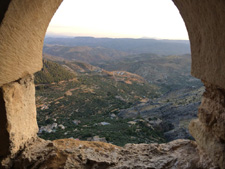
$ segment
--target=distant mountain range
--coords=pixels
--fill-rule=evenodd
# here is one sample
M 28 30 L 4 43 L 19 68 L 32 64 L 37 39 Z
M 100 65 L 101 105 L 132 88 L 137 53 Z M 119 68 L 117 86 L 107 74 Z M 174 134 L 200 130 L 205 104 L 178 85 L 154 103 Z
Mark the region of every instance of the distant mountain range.
M 78 46 L 88 46 L 94 48 L 102 47 L 103 48 L 112 49 L 121 52 L 125 52 L 131 54 L 150 53 L 154 53 L 160 55 L 177 55 L 186 54 L 190 53 L 190 46 L 189 41 L 185 40 L 167 40 L 145 39 L 140 39 L 118 38 L 101 38 L 85 37 L 63 38 L 53 38 L 47 37 L 49 38 L 45 38 L 44 44 L 47 45 L 47 44 L 56 45 L 60 45 L 73 47 Z M 44 53 L 48 53 L 46 49 L 44 47 Z
M 45 54 L 56 56 L 56 58 L 61 58 L 72 61 L 82 61 L 88 63 L 95 64 L 101 62 L 118 59 L 128 55 L 131 54 L 126 52 L 116 50 L 114 49 L 109 49 L 102 47 L 98 47 L 78 46 L 72 46 L 54 45 L 50 45 L 48 44 L 44 46 L 43 50 Z
M 47 59 L 58 62 L 66 61 L 68 65 L 69 63 L 73 63 L 73 67 L 78 69 L 75 71 L 87 71 L 87 69 L 103 69 L 109 71 L 124 71 L 132 73 L 137 74 L 142 77 L 147 81 L 152 84 L 163 87 L 165 92 L 166 92 L 192 86 L 201 86 L 200 81 L 194 78 L 190 75 L 191 69 L 191 54 L 179 55 L 173 55 L 163 56 L 151 53 L 147 53 L 128 55 L 128 53 L 100 47 L 99 48 L 85 47 L 73 47 L 53 45 L 47 45 L 43 48 L 48 54 L 43 57 Z M 56 55 L 58 56 L 51 56 Z

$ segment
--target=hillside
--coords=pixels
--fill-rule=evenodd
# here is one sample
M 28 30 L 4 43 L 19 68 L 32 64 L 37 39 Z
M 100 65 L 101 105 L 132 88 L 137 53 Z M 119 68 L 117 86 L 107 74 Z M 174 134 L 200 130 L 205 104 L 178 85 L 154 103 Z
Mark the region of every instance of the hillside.
M 66 80 L 68 81 L 69 80 L 75 78 L 75 74 L 68 71 L 64 68 L 58 64 L 54 62 L 45 60 L 43 60 L 43 66 L 42 70 L 36 73 L 35 74 L 35 84 L 47 84 L 55 82 L 58 82 Z
M 149 100 L 148 102 L 144 103 L 137 104 L 130 108 L 121 110 L 118 116 L 121 118 L 133 118 L 142 117 L 147 123 L 151 124 L 152 127 L 162 131 L 167 141 L 171 141 L 177 139 L 188 139 L 192 138 L 188 131 L 188 125 L 191 120 L 197 117 L 198 108 L 200 104 L 201 97 L 204 91 L 204 87 L 195 88 L 186 88 L 174 91 L 156 99 Z
M 68 69 L 72 69 L 74 72 L 81 73 L 86 73 L 87 76 L 87 73 L 91 73 L 92 75 L 96 74 L 95 75 L 107 76 L 112 78 L 117 82 L 119 81 L 124 83 L 131 84 L 134 82 L 136 82 L 142 84 L 147 84 L 146 80 L 142 77 L 136 74 L 125 71 L 107 71 L 103 69 L 96 66 L 91 65 L 87 63 L 77 61 L 73 62 L 64 61 L 63 63 L 62 63 L 64 67 Z
M 63 61 L 65 62 L 61 62 L 63 66 L 69 68 L 67 69 L 72 69 L 74 72 L 81 73 L 99 72 L 105 71 L 103 69 L 96 66 L 94 66 L 90 64 L 80 61 Z
M 45 55 L 48 60 L 55 60 L 57 65 L 70 74 L 76 75 L 76 77 L 68 81 L 64 80 L 57 83 L 47 83 L 42 87 L 37 88 L 37 93 L 38 123 L 40 127 L 39 136 L 46 139 L 73 138 L 84 140 L 98 140 L 112 143 L 120 146 L 129 143 L 140 143 L 163 142 L 181 138 L 191 138 L 187 129 L 187 125 L 191 119 L 196 118 L 201 95 L 204 90 L 200 81 L 193 78 L 190 74 L 190 67 L 191 59 L 190 55 L 186 55 L 178 56 L 174 55 L 166 56 L 161 56 L 154 54 L 142 54 L 138 55 L 132 55 L 119 59 L 108 61 L 93 65 L 80 61 L 70 61 L 53 56 Z M 47 65 L 44 72 L 50 72 Z
M 109 49 L 113 49 L 118 51 L 122 51 L 128 53 L 133 53 L 137 54 L 144 53 L 154 53 L 160 55 L 180 55 L 190 53 L 190 46 L 189 41 L 185 40 L 167 40 L 145 39 L 140 39 L 118 38 L 101 38 L 85 37 L 63 38 L 53 38 L 47 37 L 49 38 L 45 38 L 44 44 L 46 45 L 48 44 L 55 45 L 72 46 L 70 47 L 79 46 L 87 46 L 96 48 L 97 47 L 101 47 Z
M 76 73 L 76 79 L 68 81 L 62 81 L 58 83 L 48 84 L 41 88 L 37 88 L 36 95 L 36 101 L 38 113 L 37 118 L 40 129 L 39 136 L 46 139 L 70 138 L 71 137 L 83 140 L 95 139 L 99 137 L 117 145 L 123 145 L 129 142 L 132 143 L 139 143 L 162 142 L 164 141 L 162 134 L 156 130 L 152 129 L 147 123 L 143 122 L 141 118 L 137 120 L 137 124 L 133 125 L 129 122 L 133 119 L 123 119 L 118 117 L 119 110 L 128 108 L 138 102 L 146 102 L 150 98 L 154 98 L 159 96 L 160 92 L 157 86 L 152 85 L 148 83 L 140 76 L 124 71 L 119 71 L 109 72 L 91 65 L 79 62 L 61 62 L 61 66 L 70 71 Z
M 82 61 L 88 63 L 97 63 L 116 59 L 121 58 L 130 54 L 130 53 L 119 51 L 114 49 L 106 48 L 98 46 L 97 47 L 79 46 L 72 46 L 54 45 L 50 45 L 46 44 L 43 48 L 43 52 L 47 54 L 55 56 L 61 58 L 71 61 Z
M 164 56 L 164 57 L 153 54 L 141 54 L 137 55 L 129 56 L 123 59 L 107 62 L 97 65 L 105 70 L 112 71 L 116 70 L 127 71 L 136 74 L 140 75 L 142 77 L 147 81 L 152 84 L 162 87 L 162 90 L 165 92 L 173 91 L 179 89 L 195 86 L 197 87 L 202 86 L 200 80 L 196 79 L 190 75 L 191 67 L 191 55 L 183 55 L 179 56 L 175 55 Z

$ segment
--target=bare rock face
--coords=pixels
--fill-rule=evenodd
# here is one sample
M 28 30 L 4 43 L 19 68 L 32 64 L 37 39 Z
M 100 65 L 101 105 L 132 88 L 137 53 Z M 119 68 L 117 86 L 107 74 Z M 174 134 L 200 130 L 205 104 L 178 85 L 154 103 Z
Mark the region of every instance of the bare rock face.
M 219 165 L 221 169 L 223 169 L 225 166 L 225 146 L 223 142 L 218 139 L 198 120 L 193 120 L 190 124 L 189 126 L 189 130 L 193 137 L 195 138 L 199 148 L 207 154 L 214 162 L 214 163 Z
M 33 80 L 33 76 L 29 75 L 17 81 L 4 85 L 0 89 L 0 96 L 1 118 L 0 133 L 0 137 L 4 142 L 0 146 L 0 156 L 5 156 L 9 154 L 14 154 L 23 147 L 24 144 L 30 139 L 37 136 L 38 128 L 36 118 L 35 92 L 35 88 Z
M 190 40 L 191 45 L 192 61 L 192 75 L 200 79 L 219 86 L 225 89 L 225 59 L 224 55 L 225 51 L 224 44 L 225 46 L 225 32 L 224 34 L 225 24 L 224 20 L 225 12 L 225 0 L 204 0 L 204 2 L 196 0 L 173 0 L 175 4 L 178 8 L 186 25 L 188 32 Z
M 199 112 L 198 114 L 199 118 L 198 120 L 194 120 L 190 123 L 189 130 L 191 134 L 196 140 L 197 143 L 199 147 L 207 153 L 212 160 L 222 168 L 225 168 L 225 143 L 224 145 L 225 139 L 225 90 L 220 88 L 217 86 L 209 84 L 205 82 L 206 91 L 203 95 L 202 102 L 199 108 Z
M 46 141 L 39 138 L 32 143 L 27 144 L 26 148 L 16 157 L 9 168 L 20 169 L 32 168 L 33 169 L 42 169 L 47 168 L 58 169 L 62 168 L 67 169 L 98 169 L 121 169 L 138 168 L 143 169 L 147 168 L 158 169 L 202 169 L 207 168 L 216 169 L 208 158 L 204 155 L 204 161 L 201 161 L 203 154 L 199 153 L 195 142 L 188 140 L 178 140 L 165 144 L 128 144 L 123 147 L 119 147 L 111 144 L 100 142 L 96 142 L 80 141 L 72 139 L 65 139 L 52 141 Z
M 225 140 L 225 90 L 214 85 L 211 85 L 205 82 L 205 85 L 206 89 L 204 93 L 202 98 L 202 102 L 199 108 L 199 112 L 198 117 L 199 115 L 199 120 L 208 128 L 210 129 L 213 134 L 214 135 L 218 138 L 224 140 Z

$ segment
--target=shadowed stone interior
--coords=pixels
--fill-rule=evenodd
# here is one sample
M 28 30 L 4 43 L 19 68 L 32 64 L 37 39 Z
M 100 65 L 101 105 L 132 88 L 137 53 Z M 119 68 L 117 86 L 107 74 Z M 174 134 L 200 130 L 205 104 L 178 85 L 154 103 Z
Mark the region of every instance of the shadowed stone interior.
M 0 157 L 3 156 L 5 156 L 9 154 L 9 134 L 6 128 L 7 122 L 6 115 L 5 102 L 3 96 L 3 92 L 1 88 L 0 90 L 0 137 L 1 135 L 0 144 Z

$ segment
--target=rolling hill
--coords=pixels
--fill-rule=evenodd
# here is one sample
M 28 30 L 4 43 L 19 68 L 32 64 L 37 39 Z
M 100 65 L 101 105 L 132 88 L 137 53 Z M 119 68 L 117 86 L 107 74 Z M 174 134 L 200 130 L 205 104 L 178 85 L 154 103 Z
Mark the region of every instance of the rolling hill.
M 153 129 L 139 118 L 134 126 L 130 124 L 131 119 L 123 119 L 118 117 L 119 110 L 128 108 L 137 103 L 141 102 L 145 102 L 150 98 L 154 98 L 159 96 L 160 92 L 158 87 L 148 83 L 144 79 L 138 75 L 123 71 L 106 71 L 100 68 L 81 62 L 70 62 L 66 61 L 55 63 L 48 61 L 44 61 L 44 68 L 41 73 L 42 77 L 55 77 L 54 75 L 50 76 L 52 72 L 55 75 L 57 71 L 64 72 L 63 74 L 67 75 L 76 74 L 76 78 L 59 80 L 59 78 L 54 79 L 45 84 L 43 84 L 48 78 L 46 80 L 42 79 L 42 85 L 36 85 L 36 91 L 37 119 L 40 130 L 39 132 L 39 136 L 46 139 L 75 138 L 85 140 L 93 138 L 97 136 L 117 145 L 123 145 L 129 142 L 134 143 L 165 142 L 162 133 Z M 40 71 L 35 77 L 40 79 Z M 56 68 L 54 72 L 52 68 Z M 39 80 L 35 82 L 40 82 Z
M 64 68 L 58 64 L 54 62 L 46 60 L 43 60 L 43 66 L 42 70 L 36 73 L 35 74 L 35 84 L 49 84 L 54 82 L 58 82 L 66 80 L 67 81 L 76 77 L 74 73 L 68 71 Z
M 196 86 L 198 87 L 203 85 L 199 80 L 195 78 L 190 75 L 191 67 L 191 55 L 171 55 L 162 57 L 154 54 L 140 54 L 138 55 L 128 56 L 128 57 L 118 60 L 103 63 L 97 65 L 105 70 L 112 71 L 116 70 L 127 71 L 136 74 L 142 77 L 147 81 L 152 84 L 159 86 L 161 86 L 165 93 L 166 92 L 177 90 L 183 88 Z
M 114 60 L 129 55 L 130 53 L 120 51 L 113 49 L 101 47 L 97 47 L 79 46 L 72 46 L 54 45 L 50 45 L 48 44 L 43 46 L 43 52 L 50 55 L 57 56 L 58 58 L 62 58 L 71 61 L 82 61 L 88 63 L 95 64 L 101 62 Z
M 178 56 L 174 55 L 166 56 L 161 56 L 154 54 L 141 54 L 137 55 L 130 55 L 126 57 L 93 65 L 80 61 L 70 61 L 49 55 L 44 56 L 48 61 L 44 61 L 44 67 L 41 73 L 43 78 L 49 80 L 52 76 L 53 80 L 47 81 L 43 84 L 37 86 L 36 96 L 38 115 L 38 123 L 40 127 L 39 136 L 46 139 L 73 138 L 77 138 L 83 140 L 91 140 L 99 137 L 106 141 L 119 145 L 123 145 L 127 143 L 140 143 L 163 142 L 181 138 L 190 138 L 187 128 L 187 125 L 190 120 L 196 117 L 201 95 L 204 90 L 200 81 L 193 78 L 190 74 L 190 67 L 191 59 L 190 55 L 184 55 Z M 67 75 L 70 78 L 64 79 L 57 76 L 58 69 L 63 74 Z M 40 79 L 40 72 L 35 76 Z
M 100 47 L 108 49 L 110 49 L 131 54 L 152 53 L 154 53 L 158 55 L 181 55 L 190 53 L 190 46 L 189 41 L 185 40 L 167 40 L 145 39 L 140 39 L 118 38 L 101 38 L 85 37 L 63 38 L 56 38 L 46 37 L 44 43 L 45 45 L 49 44 L 50 45 L 58 45 L 74 47 L 79 46 L 88 46 L 92 48 L 96 48 Z M 44 48 L 44 52 L 46 52 Z

